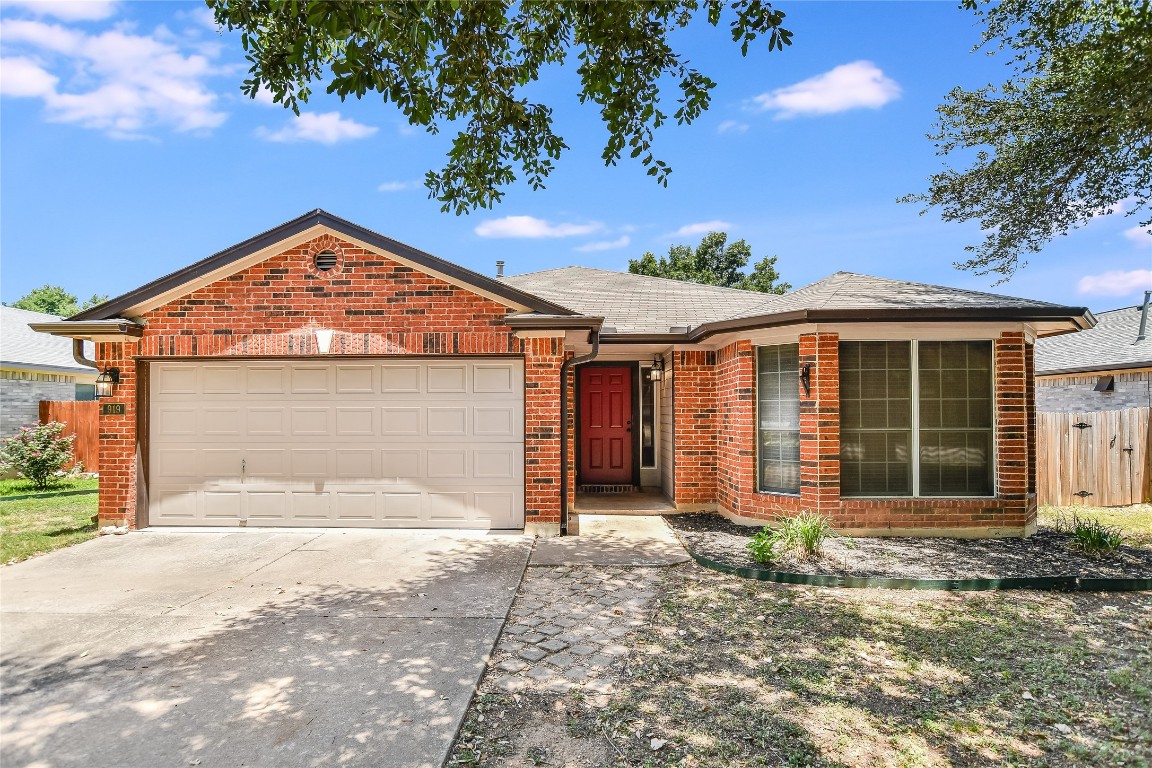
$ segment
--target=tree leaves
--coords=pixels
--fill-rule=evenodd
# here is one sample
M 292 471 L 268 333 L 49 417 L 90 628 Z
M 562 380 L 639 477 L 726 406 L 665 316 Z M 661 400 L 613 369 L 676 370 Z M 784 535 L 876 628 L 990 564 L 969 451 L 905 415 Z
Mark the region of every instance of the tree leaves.
M 677 106 L 671 117 L 679 124 L 690 124 L 708 109 L 715 82 L 692 67 L 685 56 L 671 47 L 670 36 L 702 13 L 714 27 L 732 10 L 731 37 L 745 55 L 754 41 L 765 37 L 768 50 L 781 50 L 791 43 L 792 33 L 782 27 L 785 15 L 764 0 L 654 0 L 650 2 L 594 2 L 590 0 L 431 0 L 421 3 L 349 0 L 205 0 L 220 25 L 239 32 L 250 72 L 241 89 L 250 98 L 265 88 L 277 102 L 299 114 L 301 104 L 308 103 L 313 83 L 326 83 L 327 93 L 360 99 L 373 92 L 397 107 L 410 124 L 437 134 L 442 122 L 463 124 L 452 143 L 444 168 L 426 173 L 425 184 L 444 210 L 460 214 L 498 204 L 506 187 L 522 177 L 534 190 L 542 187 L 568 145 L 554 130 L 552 107 L 528 100 L 521 92 L 539 79 L 545 66 L 565 64 L 570 53 L 576 51 L 580 103 L 595 105 L 609 133 L 601 156 L 606 165 L 615 165 L 625 152 L 665 187 L 672 169 L 653 152 L 654 134 L 670 118 L 662 107 L 662 88 L 674 83 Z
M 672 245 L 667 256 L 658 258 L 651 252 L 646 253 L 639 259 L 629 261 L 629 269 L 631 273 L 767 293 L 783 294 L 792 289 L 789 283 L 777 283 L 779 276 L 775 267 L 777 256 L 767 257 L 755 263 L 753 271 L 747 275 L 743 271 L 751 258 L 751 249 L 743 239 L 727 244 L 727 234 L 723 232 L 709 232 L 696 249 L 686 245 Z
M 1152 203 L 1152 3 L 1144 0 L 1005 0 L 980 12 L 987 25 L 982 44 L 993 44 L 1012 54 L 1013 77 L 1001 85 L 970 90 L 955 88 L 938 109 L 939 122 L 929 135 L 941 157 L 976 149 L 971 165 L 961 171 L 948 166 L 930 177 L 930 191 L 901 199 L 940 208 L 944 221 L 979 221 L 986 235 L 982 244 L 966 247 L 973 257 L 957 267 L 1009 277 L 1023 265 L 1026 253 L 1039 253 L 1046 244 L 1099 216 L 1122 211 L 1132 216 Z M 965 0 L 965 7 L 980 9 L 979 0 Z M 1152 228 L 1152 217 L 1140 224 Z

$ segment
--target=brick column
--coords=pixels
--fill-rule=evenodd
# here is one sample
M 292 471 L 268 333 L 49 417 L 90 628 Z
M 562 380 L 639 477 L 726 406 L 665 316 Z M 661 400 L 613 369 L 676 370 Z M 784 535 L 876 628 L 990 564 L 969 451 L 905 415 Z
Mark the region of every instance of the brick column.
M 834 333 L 801 334 L 799 341 L 799 360 L 801 368 L 810 363 L 810 393 L 806 396 L 801 388 L 800 419 L 801 497 L 801 509 L 835 517 L 840 513 L 840 422 L 839 399 L 839 335 Z
M 563 338 L 531 338 L 523 340 L 525 359 L 525 446 L 526 482 L 525 511 L 526 523 L 559 523 L 561 506 L 560 491 L 561 450 L 560 382 L 559 372 L 564 359 Z
M 674 395 L 675 441 L 675 497 L 678 505 L 710 505 L 716 502 L 717 425 L 716 388 L 716 353 L 711 351 L 678 351 L 674 353 L 675 363 Z
M 750 341 L 740 339 L 717 352 L 717 366 L 716 397 L 719 421 L 718 426 L 716 500 L 723 509 L 733 514 L 747 516 L 749 503 L 756 489 L 755 362 L 754 350 Z
M 1030 475 L 1033 470 L 1030 465 L 1030 436 L 1034 431 L 1034 413 L 1030 418 L 1029 409 L 1030 398 L 1027 344 L 1023 332 L 1004 332 L 995 343 L 996 469 L 996 496 L 1003 504 L 1003 523 L 1006 527 L 1027 526 L 1030 518 L 1034 520 L 1035 510 L 1029 502 Z
M 136 426 L 137 420 L 137 371 L 132 355 L 136 354 L 138 343 L 104 343 L 96 344 L 96 359 L 102 371 L 109 367 L 120 368 L 120 381 L 115 386 L 112 397 L 105 399 L 103 403 L 123 403 L 126 411 L 120 415 L 98 415 L 99 473 L 98 525 L 137 527 L 136 511 L 138 442 Z

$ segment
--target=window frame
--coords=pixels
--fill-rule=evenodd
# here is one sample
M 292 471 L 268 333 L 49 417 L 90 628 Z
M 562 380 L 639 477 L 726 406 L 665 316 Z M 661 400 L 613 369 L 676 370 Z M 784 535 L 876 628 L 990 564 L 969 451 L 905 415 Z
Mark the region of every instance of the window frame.
M 941 338 L 895 338 L 873 339 L 858 338 L 840 339 L 838 344 L 867 342 L 910 343 L 911 399 L 912 403 L 910 452 L 912 457 L 911 468 L 911 493 L 907 495 L 840 495 L 845 499 L 863 499 L 935 501 L 953 499 L 998 499 L 998 415 L 996 385 L 998 374 L 998 361 L 996 353 L 996 342 L 994 338 L 945 337 Z M 920 380 L 919 341 L 973 343 L 977 342 L 989 344 L 991 353 L 990 380 L 991 425 L 989 429 L 991 434 L 990 473 L 991 494 L 982 495 L 956 494 L 921 496 L 920 479 L 920 452 L 921 448 L 920 431 Z
M 799 361 L 799 345 L 798 341 L 783 341 L 772 344 L 761 344 L 753 346 L 753 376 L 754 384 L 753 391 L 754 411 L 753 415 L 754 427 L 752 435 L 755 447 L 754 490 L 756 494 L 800 498 L 803 485 L 802 476 L 798 475 L 796 491 L 772 490 L 762 488 L 762 462 L 761 453 L 762 449 L 760 412 L 761 408 L 760 385 L 760 350 L 767 347 L 788 346 L 797 346 L 798 367 L 803 365 Z M 796 429 L 798 444 L 801 438 L 800 421 L 801 409 L 798 407 Z M 799 406 L 804 402 L 799 396 L 799 379 L 795 382 Z M 802 461 L 799 467 L 802 475 Z

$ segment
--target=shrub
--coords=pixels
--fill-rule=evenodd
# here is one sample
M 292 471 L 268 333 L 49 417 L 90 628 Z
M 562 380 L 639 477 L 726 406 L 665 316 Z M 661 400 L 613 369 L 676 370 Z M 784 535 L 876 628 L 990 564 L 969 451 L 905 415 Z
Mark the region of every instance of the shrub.
M 803 512 L 791 518 L 779 517 L 780 526 L 776 533 L 776 538 L 785 550 L 796 550 L 798 559 L 807 559 L 820 558 L 824 541 L 835 535 L 830 518 L 813 512 Z
M 73 459 L 73 445 L 76 435 L 62 436 L 65 424 L 53 421 L 30 427 L 23 427 L 16 436 L 5 439 L 0 447 L 0 469 L 13 469 L 21 476 L 29 480 L 35 489 L 42 490 L 58 481 L 57 473 Z
M 777 532 L 768 527 L 764 527 L 749 540 L 746 546 L 753 560 L 759 563 L 766 564 L 773 562 L 776 558 L 775 548 L 778 541 Z
M 1108 525 L 1094 518 L 1080 516 L 1074 512 L 1070 517 L 1062 516 L 1055 521 L 1055 529 L 1072 537 L 1070 545 L 1090 555 L 1107 554 L 1113 552 L 1121 546 L 1125 538 L 1120 527 Z

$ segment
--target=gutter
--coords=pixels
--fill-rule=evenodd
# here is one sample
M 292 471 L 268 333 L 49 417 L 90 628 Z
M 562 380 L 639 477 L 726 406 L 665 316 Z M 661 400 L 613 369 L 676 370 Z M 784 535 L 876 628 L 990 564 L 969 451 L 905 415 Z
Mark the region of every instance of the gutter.
M 598 328 L 590 331 L 592 338 L 592 348 L 590 352 L 584 355 L 566 359 L 560 369 L 561 385 L 560 405 L 561 409 L 560 431 L 561 443 L 561 509 L 560 536 L 567 536 L 569 528 L 568 490 L 569 486 L 568 436 L 567 429 L 569 417 L 568 402 L 568 372 L 576 366 L 593 360 L 598 355 L 600 344 L 600 332 Z
M 99 366 L 96 361 L 89 359 L 84 356 L 84 351 L 83 347 L 84 339 L 72 339 L 72 354 L 74 359 L 78 364 L 95 369 L 99 372 Z

